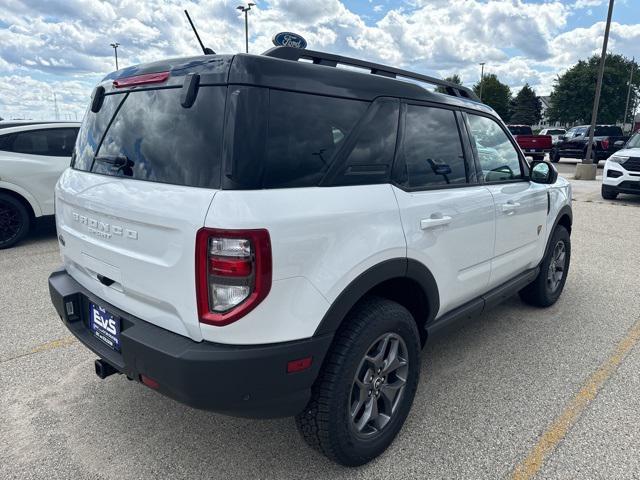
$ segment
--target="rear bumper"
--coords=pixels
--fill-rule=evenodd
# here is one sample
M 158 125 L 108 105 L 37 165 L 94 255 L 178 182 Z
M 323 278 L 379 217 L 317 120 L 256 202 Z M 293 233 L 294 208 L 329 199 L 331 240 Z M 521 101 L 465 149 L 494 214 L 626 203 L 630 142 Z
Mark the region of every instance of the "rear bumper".
M 57 270 L 49 278 L 50 295 L 56 310 L 68 329 L 88 348 L 120 372 L 139 382 L 141 374 L 157 381 L 159 392 L 189 406 L 243 417 L 266 418 L 291 416 L 301 412 L 310 398 L 310 389 L 317 376 L 332 339 L 331 334 L 298 341 L 256 346 L 242 346 L 197 342 L 163 329 L 130 315 L 98 298 L 79 284 L 64 270 Z M 121 319 L 120 352 L 116 352 L 94 337 L 88 326 L 89 302 L 100 305 Z M 313 356 L 312 366 L 305 371 L 288 374 L 286 370 L 288 361 Z M 66 305 L 73 301 L 73 314 L 68 315 Z

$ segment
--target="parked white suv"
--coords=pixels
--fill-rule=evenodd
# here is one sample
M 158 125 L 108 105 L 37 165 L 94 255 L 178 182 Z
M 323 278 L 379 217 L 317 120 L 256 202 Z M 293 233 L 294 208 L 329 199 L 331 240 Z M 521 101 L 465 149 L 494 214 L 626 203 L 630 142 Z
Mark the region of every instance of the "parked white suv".
M 622 149 L 617 151 L 606 160 L 603 173 L 603 182 L 601 192 L 603 198 L 612 200 L 616 198 L 619 193 L 623 193 L 640 195 L 640 132 L 635 132 Z
M 294 416 L 305 441 L 342 465 L 361 465 L 383 452 L 401 429 L 415 396 L 420 370 L 420 349 L 431 335 L 518 292 L 526 302 L 545 307 L 555 303 L 564 287 L 570 261 L 571 189 L 550 163 L 536 162 L 530 167 L 500 118 L 464 87 L 401 70 L 319 52 L 279 46 L 262 55 L 204 56 L 131 67 L 107 76 L 94 91 L 91 107 L 82 125 L 71 167 L 56 186 L 57 224 L 63 267 L 49 278 L 52 302 L 69 330 L 97 356 L 96 373 L 102 378 L 119 372 L 187 405 L 241 416 L 262 417 Z M 431 93 L 417 81 L 442 86 L 449 94 Z M 363 70 L 337 68 L 340 63 Z
M 80 125 L 76 122 L 24 122 L 2 121 L 0 125 L 0 249 L 11 247 L 23 239 L 38 218 L 54 215 L 54 187 L 61 173 L 69 166 L 72 151 Z

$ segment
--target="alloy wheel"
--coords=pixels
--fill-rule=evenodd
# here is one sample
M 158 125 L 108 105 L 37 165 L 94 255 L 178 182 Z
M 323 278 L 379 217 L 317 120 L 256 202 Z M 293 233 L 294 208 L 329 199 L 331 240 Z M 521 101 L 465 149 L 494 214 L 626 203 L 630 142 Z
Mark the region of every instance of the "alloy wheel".
M 357 436 L 370 437 L 380 432 L 392 419 L 400 404 L 407 382 L 409 363 L 408 349 L 403 339 L 395 333 L 385 333 L 373 342 L 362 359 L 356 372 L 351 391 L 349 405 L 349 416 L 351 420 L 351 426 Z
M 19 234 L 22 227 L 22 219 L 20 213 L 17 208 L 11 204 L 0 202 L 0 243 L 9 242 Z
M 556 291 L 561 283 L 564 275 L 566 264 L 566 249 L 564 241 L 560 240 L 556 244 L 554 248 L 551 261 L 548 268 L 547 277 L 547 285 L 551 293 Z

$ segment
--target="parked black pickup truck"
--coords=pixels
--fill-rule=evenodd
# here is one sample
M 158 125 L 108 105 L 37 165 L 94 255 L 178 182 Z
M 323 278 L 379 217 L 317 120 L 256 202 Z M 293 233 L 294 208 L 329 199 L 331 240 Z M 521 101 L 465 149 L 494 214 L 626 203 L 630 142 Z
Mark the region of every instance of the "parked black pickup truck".
M 573 127 L 566 132 L 554 146 L 550 153 L 550 158 L 552 162 L 558 162 L 561 157 L 577 158 L 582 159 L 586 157 L 586 153 L 589 137 L 589 125 Z M 623 135 L 621 127 L 613 125 L 596 125 L 593 139 L 594 143 L 592 151 L 592 159 L 597 161 L 608 158 L 612 154 L 623 147 L 629 137 Z

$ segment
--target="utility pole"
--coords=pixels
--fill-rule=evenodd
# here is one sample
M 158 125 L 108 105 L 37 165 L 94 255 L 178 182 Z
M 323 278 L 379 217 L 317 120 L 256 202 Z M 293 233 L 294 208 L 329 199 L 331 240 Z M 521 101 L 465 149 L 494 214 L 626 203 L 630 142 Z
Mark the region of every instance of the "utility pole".
M 482 103 L 483 84 L 484 74 L 484 68 L 485 62 L 481 62 L 479 65 L 481 66 L 481 75 L 480 84 L 479 99 Z
M 614 0 L 609 0 L 608 12 L 603 44 L 598 74 L 593 108 L 587 148 L 586 157 L 581 163 L 589 165 L 593 163 L 592 157 L 593 146 L 593 142 L 601 92 L 604 69 L 605 64 L 607 47 L 611 21 L 613 8 L 614 4 Z M 595 179 L 595 171 L 593 171 L 593 179 Z
M 635 64 L 635 58 L 632 58 L 631 70 L 630 75 L 628 89 L 627 97 L 626 100 L 625 111 L 623 119 L 623 129 L 626 124 L 626 122 L 628 115 L 628 111 L 629 107 L 630 97 L 632 86 L 633 77 Z M 632 127 L 630 128 L 633 128 L 633 124 Z
M 249 53 L 249 45 L 248 22 L 248 12 L 254 5 L 255 7 L 255 3 L 248 3 L 247 7 L 241 5 L 236 7 L 239 10 L 244 13 L 245 17 L 245 39 L 246 53 Z
M 114 48 L 115 62 L 116 66 L 116 70 L 119 70 L 118 61 L 117 48 L 121 45 L 117 42 L 113 43 L 111 43 L 110 46 Z

